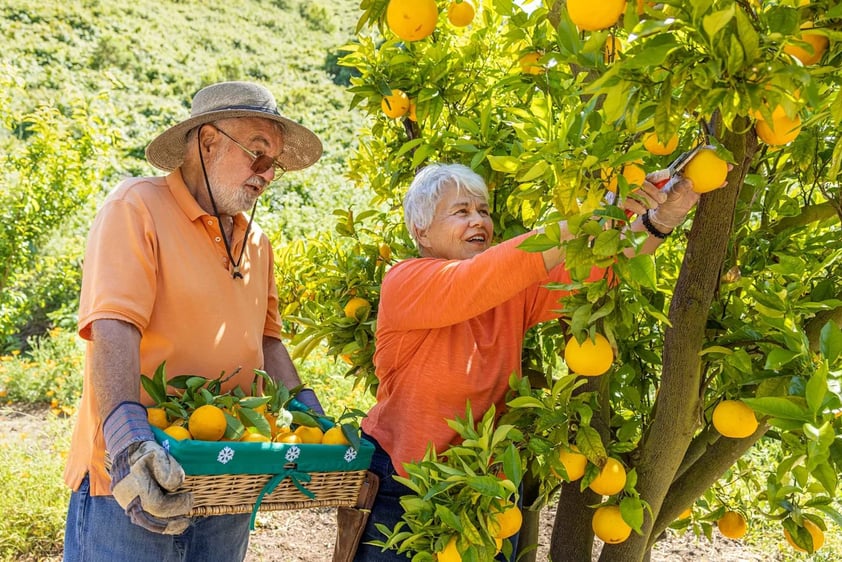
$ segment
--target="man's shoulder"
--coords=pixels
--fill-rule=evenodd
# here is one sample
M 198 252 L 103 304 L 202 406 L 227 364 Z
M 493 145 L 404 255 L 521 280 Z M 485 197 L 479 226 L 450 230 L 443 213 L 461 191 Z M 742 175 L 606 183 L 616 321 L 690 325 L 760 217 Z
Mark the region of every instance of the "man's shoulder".
M 116 187 L 112 190 L 108 197 L 112 199 L 117 199 L 135 196 L 143 196 L 147 194 L 154 195 L 159 191 L 167 188 L 166 178 L 162 177 L 128 177 L 119 182 Z

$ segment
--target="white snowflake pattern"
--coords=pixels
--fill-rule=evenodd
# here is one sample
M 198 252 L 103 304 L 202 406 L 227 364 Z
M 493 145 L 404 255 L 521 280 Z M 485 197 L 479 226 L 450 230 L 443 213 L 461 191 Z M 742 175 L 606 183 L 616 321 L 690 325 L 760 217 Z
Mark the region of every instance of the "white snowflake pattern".
M 356 459 L 357 455 L 357 451 L 355 450 L 351 447 L 349 447 L 346 451 L 344 456 L 344 460 L 348 463 L 350 463 Z
M 289 462 L 293 462 L 298 459 L 301 453 L 301 449 L 297 445 L 293 445 L 293 446 L 289 448 L 285 455 L 285 459 Z
M 217 457 L 217 461 L 223 464 L 226 464 L 232 460 L 236 452 L 230 447 L 227 446 L 220 450 Z

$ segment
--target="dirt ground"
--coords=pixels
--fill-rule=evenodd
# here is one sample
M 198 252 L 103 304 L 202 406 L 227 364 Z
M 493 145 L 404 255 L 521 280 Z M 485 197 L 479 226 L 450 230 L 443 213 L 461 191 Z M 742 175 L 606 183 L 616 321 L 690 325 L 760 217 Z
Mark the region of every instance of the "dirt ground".
M 255 531 L 252 535 L 246 562 L 328 562 L 332 560 L 336 531 L 336 510 L 331 508 L 306 509 L 308 510 L 263 512 L 258 515 Z M 695 537 L 692 532 L 680 533 L 668 530 L 666 538 L 658 543 L 652 553 L 651 562 L 773 562 L 781 560 L 780 555 L 757 552 L 741 542 L 725 538 L 715 531 L 712 540 Z M 555 505 L 550 505 L 541 512 L 537 553 L 537 561 L 544 562 L 548 560 L 555 510 Z M 597 561 L 602 545 L 601 540 L 596 539 L 592 559 Z
M 322 508 L 308 510 L 264 513 L 258 516 L 258 527 L 252 536 L 246 562 L 331 562 L 335 537 L 335 509 Z M 651 557 L 652 562 L 772 562 L 778 558 L 752 551 L 739 542 L 717 536 L 711 541 L 696 538 L 689 533 L 681 536 L 674 534 L 657 545 Z M 542 512 L 537 561 L 546 561 L 551 536 L 553 511 L 549 507 Z M 600 547 L 597 543 L 595 547 L 595 557 Z
M 335 508 L 319 508 L 292 511 L 263 512 L 258 515 L 256 529 L 252 535 L 246 562 L 331 562 L 336 532 Z M 781 559 L 773 555 L 755 552 L 739 542 L 724 538 L 715 533 L 713 540 L 697 539 L 689 533 L 682 535 L 673 534 L 657 545 L 652 554 L 651 562 L 773 562 Z M 51 414 L 44 408 L 0 406 L 0 440 L 18 440 L 21 434 L 44 437 L 38 428 L 43 426 L 43 418 Z M 542 512 L 537 561 L 547 561 L 554 512 L 551 505 Z M 600 547 L 598 543 L 595 547 L 595 560 Z

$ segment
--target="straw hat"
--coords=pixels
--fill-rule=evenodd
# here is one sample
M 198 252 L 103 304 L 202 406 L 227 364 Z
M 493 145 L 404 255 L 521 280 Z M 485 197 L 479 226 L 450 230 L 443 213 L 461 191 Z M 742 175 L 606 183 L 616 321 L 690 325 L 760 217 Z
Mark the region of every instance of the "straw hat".
M 165 171 L 170 171 L 182 165 L 187 132 L 200 125 L 222 119 L 248 117 L 256 117 L 268 119 L 282 124 L 284 131 L 284 143 L 283 152 L 275 159 L 288 171 L 298 170 L 308 167 L 319 159 L 322 153 L 322 144 L 318 137 L 310 130 L 280 114 L 274 96 L 263 86 L 247 82 L 222 82 L 205 87 L 194 95 L 190 117 L 166 130 L 154 139 L 146 148 L 146 158 L 154 166 Z

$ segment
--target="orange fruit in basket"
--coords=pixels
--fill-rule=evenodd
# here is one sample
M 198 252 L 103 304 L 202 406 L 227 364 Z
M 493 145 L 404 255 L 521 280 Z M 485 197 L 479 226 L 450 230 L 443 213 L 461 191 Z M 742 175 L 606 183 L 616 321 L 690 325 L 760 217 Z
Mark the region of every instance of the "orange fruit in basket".
M 350 445 L 350 443 L 343 433 L 341 426 L 335 425 L 327 430 L 324 434 L 321 443 L 331 445 Z
M 163 430 L 166 434 L 175 439 L 179 441 L 185 439 L 192 439 L 192 435 L 190 433 L 187 428 L 179 425 L 171 425 Z
M 257 431 L 252 431 L 247 429 L 244 433 L 240 439 L 241 442 L 271 442 L 270 438 Z
M 196 409 L 190 416 L 188 422 L 188 428 L 194 439 L 208 441 L 218 441 L 224 436 L 227 426 L 227 422 L 224 412 L 216 406 L 210 404 L 206 404 Z
M 303 443 L 317 444 L 322 442 L 324 434 L 320 428 L 316 427 L 300 425 L 293 432 L 300 437 Z
M 166 412 L 163 408 L 157 407 L 147 407 L 147 418 L 150 425 L 158 428 L 164 430 L 170 425 L 167 416 Z
M 274 442 L 292 444 L 298 444 L 303 443 L 301 437 L 293 432 L 289 431 L 290 432 L 280 433 L 274 440 Z
M 277 426 L 277 419 L 278 417 L 276 413 L 266 411 L 263 415 L 267 421 L 270 427 L 271 436 L 274 438 L 281 433 L 287 432 L 291 429 L 285 425 Z

